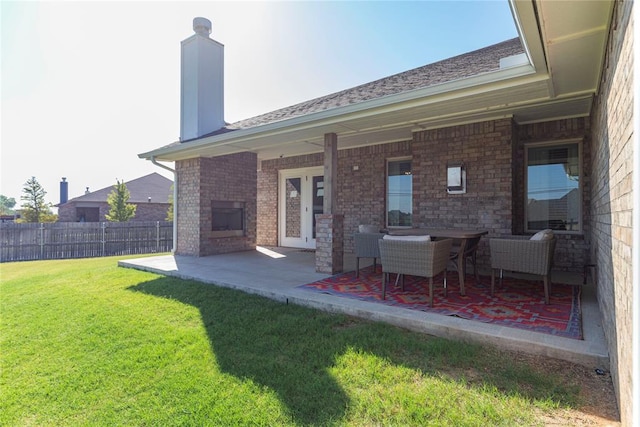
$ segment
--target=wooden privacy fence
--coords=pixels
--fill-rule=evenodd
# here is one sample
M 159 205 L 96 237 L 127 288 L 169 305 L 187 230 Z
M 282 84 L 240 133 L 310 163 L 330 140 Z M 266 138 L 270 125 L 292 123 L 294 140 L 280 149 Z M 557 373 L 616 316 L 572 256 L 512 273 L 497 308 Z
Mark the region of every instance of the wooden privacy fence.
M 166 252 L 172 250 L 173 222 L 140 221 L 123 223 L 111 222 L 81 223 L 0 223 L 0 262 L 93 257 Z

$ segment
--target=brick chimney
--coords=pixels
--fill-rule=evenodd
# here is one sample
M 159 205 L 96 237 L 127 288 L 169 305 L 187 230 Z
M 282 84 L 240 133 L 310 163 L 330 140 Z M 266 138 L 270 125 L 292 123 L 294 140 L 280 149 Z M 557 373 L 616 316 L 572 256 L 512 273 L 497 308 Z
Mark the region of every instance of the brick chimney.
M 224 46 L 209 37 L 212 28 L 211 21 L 205 18 L 197 17 L 193 19 L 193 29 L 195 34 L 181 42 L 181 119 L 180 140 L 184 141 L 194 139 L 220 129 L 225 126 L 224 117 Z

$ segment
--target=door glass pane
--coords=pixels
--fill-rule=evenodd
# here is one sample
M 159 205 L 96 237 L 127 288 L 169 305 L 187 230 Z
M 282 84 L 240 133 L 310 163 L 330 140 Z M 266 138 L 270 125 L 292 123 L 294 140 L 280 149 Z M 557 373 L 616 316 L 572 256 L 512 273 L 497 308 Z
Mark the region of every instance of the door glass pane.
M 301 178 L 288 178 L 285 183 L 286 191 L 286 200 L 285 213 L 286 217 L 285 236 L 288 237 L 301 237 Z
M 578 144 L 565 144 L 556 146 L 534 147 L 529 148 L 527 154 L 527 230 L 535 231 L 548 228 L 556 230 L 580 231 L 580 182 Z
M 312 236 L 314 240 L 316 237 L 316 220 L 315 215 L 323 213 L 324 187 L 324 176 L 314 176 L 312 180 L 313 188 L 313 203 L 312 216 L 313 214 L 312 223 L 313 225 Z
M 412 181 L 411 160 L 403 160 L 399 161 L 388 161 L 387 191 L 387 216 L 388 226 L 412 226 Z

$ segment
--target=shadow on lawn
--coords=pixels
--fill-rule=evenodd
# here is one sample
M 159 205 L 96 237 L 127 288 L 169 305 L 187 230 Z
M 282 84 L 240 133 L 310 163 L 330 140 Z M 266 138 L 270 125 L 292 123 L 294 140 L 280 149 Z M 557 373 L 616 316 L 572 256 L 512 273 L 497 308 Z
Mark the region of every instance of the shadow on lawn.
M 322 313 L 286 305 L 255 296 L 192 281 L 178 281 L 172 278 L 161 278 L 134 286 L 129 289 L 148 294 L 173 299 L 198 308 L 210 340 L 212 348 L 221 370 L 240 378 L 250 378 L 257 384 L 266 386 L 275 391 L 289 410 L 292 419 L 307 424 L 325 424 L 342 416 L 348 402 L 348 397 L 326 370 L 335 363 L 335 358 L 344 351 L 342 344 L 331 343 L 331 326 L 322 323 L 330 318 Z
M 330 314 L 308 308 L 284 304 L 261 297 L 197 282 L 164 277 L 130 287 L 135 291 L 155 296 L 173 299 L 198 308 L 221 370 L 240 378 L 248 378 L 275 391 L 289 410 L 292 418 L 297 422 L 305 424 L 328 424 L 343 417 L 350 399 L 328 371 L 350 347 L 388 360 L 393 364 L 420 370 L 424 374 L 443 374 L 444 369 L 453 373 L 474 370 L 481 372 L 484 384 L 493 384 L 507 394 L 520 394 L 530 399 L 550 397 L 561 404 L 570 404 L 574 393 L 552 382 L 536 388 L 522 379 L 532 373 L 527 370 L 506 375 L 499 369 L 514 369 L 508 367 L 495 369 L 495 363 L 482 347 L 460 344 L 437 338 L 417 335 L 388 325 L 367 322 L 340 315 Z

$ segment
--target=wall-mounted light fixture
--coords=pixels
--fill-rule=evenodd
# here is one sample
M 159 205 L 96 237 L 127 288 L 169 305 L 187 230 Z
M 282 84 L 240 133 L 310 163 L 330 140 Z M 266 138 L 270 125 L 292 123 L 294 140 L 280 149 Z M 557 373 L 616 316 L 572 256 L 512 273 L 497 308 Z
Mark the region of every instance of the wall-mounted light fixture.
M 448 194 L 462 194 L 466 193 L 466 172 L 465 167 L 463 162 L 456 163 L 447 163 L 447 190 Z

